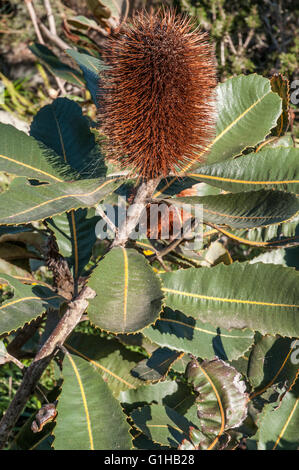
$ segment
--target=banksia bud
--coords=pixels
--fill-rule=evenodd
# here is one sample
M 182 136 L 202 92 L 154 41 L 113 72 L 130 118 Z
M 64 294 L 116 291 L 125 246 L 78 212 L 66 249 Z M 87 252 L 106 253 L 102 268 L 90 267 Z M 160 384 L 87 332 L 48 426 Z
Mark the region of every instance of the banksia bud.
M 216 69 L 214 56 L 206 33 L 192 30 L 192 23 L 187 17 L 177 16 L 171 11 L 159 13 L 140 13 L 133 18 L 132 23 L 123 25 L 120 30 L 107 40 L 103 57 L 108 66 L 102 83 L 101 110 L 99 114 L 103 134 L 107 137 L 108 156 L 122 168 L 129 169 L 145 179 L 167 176 L 171 172 L 177 173 L 193 161 L 198 160 L 214 135 L 215 114 L 214 105 L 215 100 L 214 91 L 216 84 Z

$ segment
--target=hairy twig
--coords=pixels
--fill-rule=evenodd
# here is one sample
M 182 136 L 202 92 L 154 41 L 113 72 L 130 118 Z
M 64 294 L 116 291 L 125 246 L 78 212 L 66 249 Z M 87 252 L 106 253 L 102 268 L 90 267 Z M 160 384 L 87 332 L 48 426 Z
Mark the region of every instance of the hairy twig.
M 25 372 L 22 382 L 15 396 L 2 419 L 0 423 L 0 450 L 4 447 L 12 430 L 18 419 L 31 394 L 35 389 L 42 374 L 54 356 L 57 350 L 64 342 L 79 322 L 88 305 L 88 300 L 96 296 L 95 292 L 88 287 L 84 287 L 75 300 L 69 303 L 65 313 L 54 330 L 39 351 L 31 364 Z
M 127 217 L 125 221 L 119 229 L 118 233 L 116 237 L 111 246 L 113 248 L 119 246 L 125 246 L 125 245 L 129 239 L 130 235 L 136 227 L 145 208 L 147 202 L 152 196 L 160 181 L 160 178 L 150 180 L 141 182 L 137 191 L 137 193 L 132 204 L 129 208 Z

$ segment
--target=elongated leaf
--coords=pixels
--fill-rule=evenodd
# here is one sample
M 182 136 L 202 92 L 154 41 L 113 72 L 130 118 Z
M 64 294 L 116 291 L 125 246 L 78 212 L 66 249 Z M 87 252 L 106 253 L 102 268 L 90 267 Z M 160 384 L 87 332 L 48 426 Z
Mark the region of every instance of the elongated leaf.
M 122 403 L 125 404 L 127 409 L 130 404 L 130 409 L 135 408 L 149 404 L 156 403 L 160 405 L 166 405 L 183 415 L 194 403 L 195 398 L 191 391 L 189 386 L 184 383 L 166 379 L 167 380 L 152 384 L 143 385 L 134 390 L 128 390 L 121 392 L 119 398 Z
M 46 155 L 46 153 L 38 144 L 35 139 L 34 139 L 23 132 L 10 125 L 0 123 L 0 170 L 17 175 L 48 182 L 57 182 L 62 181 L 61 173 L 58 168 L 52 165 Z
M 228 330 L 216 328 L 209 324 L 185 315 L 181 312 L 166 308 L 154 325 L 143 330 L 143 334 L 151 340 L 161 346 L 165 346 L 178 351 L 182 351 L 207 359 L 211 359 L 216 355 L 223 359 L 236 359 L 242 355 L 253 344 L 254 336 L 253 332 L 249 330 Z
M 30 46 L 29 47 L 32 53 L 40 59 L 46 66 L 51 73 L 55 76 L 57 76 L 71 83 L 80 87 L 84 87 L 85 83 L 82 74 L 78 71 L 74 69 L 60 61 L 58 57 L 47 47 L 45 45 L 36 43 Z
M 188 436 L 189 428 L 192 424 L 185 418 L 173 409 L 169 408 L 168 406 L 154 405 L 148 406 L 147 405 L 132 412 L 131 416 L 135 424 L 147 437 L 153 441 L 176 449 L 180 443 Z
M 240 76 L 232 78 L 219 85 L 217 89 L 218 95 L 218 111 L 217 132 L 216 137 L 210 145 L 210 151 L 208 155 L 208 162 L 213 163 L 225 160 L 233 157 L 241 153 L 241 151 L 247 147 L 254 146 L 263 140 L 275 125 L 281 113 L 282 109 L 281 98 L 271 90 L 270 80 L 255 74 L 247 76 Z
M 69 164 L 73 170 L 78 174 L 77 178 L 102 177 L 106 175 L 106 168 L 103 155 L 94 135 L 91 131 L 88 119 L 82 113 L 81 107 L 73 101 L 66 98 L 58 98 L 53 103 L 42 108 L 35 117 L 31 125 L 30 134 L 45 146 L 45 150 L 50 154 L 54 152 L 60 156 L 61 165 Z M 65 179 L 72 180 L 71 175 L 66 174 Z M 59 166 L 58 161 L 55 165 Z
M 299 149 L 288 147 L 282 148 L 266 148 L 257 153 L 251 153 L 236 159 L 201 167 L 194 173 L 190 174 L 190 177 L 195 178 L 208 182 L 209 184 L 231 192 L 252 191 L 256 191 L 263 188 L 268 189 L 272 188 L 292 192 L 299 193 Z
M 245 230 L 229 229 L 217 227 L 217 230 L 230 238 L 242 243 L 259 247 L 275 247 L 297 244 L 299 240 L 299 232 L 298 215 L 293 218 L 281 224 L 277 224 Z
M 280 266 L 260 263 L 253 264 L 245 263 L 235 263 L 229 266 L 219 265 L 212 268 L 191 268 L 170 273 L 161 274 L 164 287 L 162 289 L 166 295 L 165 301 L 167 306 L 181 311 L 186 315 L 191 315 L 196 319 L 210 323 L 216 327 L 233 328 L 249 328 L 259 331 L 263 334 L 278 334 L 290 337 L 297 337 L 299 333 L 299 296 L 298 287 L 299 273 L 292 269 Z
M 163 379 L 167 374 L 172 364 L 179 358 L 181 354 L 168 348 L 157 348 L 152 354 L 149 358 L 141 361 L 133 368 L 131 372 L 134 377 L 138 377 L 140 380 L 150 382 L 156 382 Z
M 64 360 L 63 369 L 64 381 L 57 408 L 58 413 L 56 426 L 54 432 L 55 437 L 54 446 L 55 450 L 128 450 L 133 446 L 129 435 L 129 427 L 126 421 L 126 417 L 117 401 L 113 396 L 107 385 L 99 373 L 95 370 L 94 366 L 80 357 L 67 354 Z
M 195 390 L 198 394 L 197 402 L 199 425 L 199 429 L 206 435 L 214 434 L 214 439 L 210 442 L 200 443 L 201 447 L 208 445 L 208 449 L 212 449 L 217 443 L 220 437 L 226 430 L 238 427 L 243 422 L 247 415 L 247 394 L 245 393 L 246 387 L 245 383 L 241 381 L 241 375 L 232 367 L 221 360 L 205 361 L 200 364 L 195 358 L 188 365 L 186 371 L 186 379 L 191 382 Z
M 113 339 L 102 338 L 98 336 L 76 333 L 71 336 L 66 345 L 67 349 L 72 353 L 85 359 L 97 369 L 111 390 L 116 398 L 121 391 L 134 390 L 142 384 L 138 379 L 134 378 L 130 372 L 133 367 L 144 357 L 138 353 L 130 351 Z
M 96 106 L 100 106 L 99 99 L 100 101 L 99 90 L 99 74 L 107 67 L 101 60 L 87 54 L 84 54 L 74 50 L 75 49 L 69 49 L 65 51 L 74 59 L 81 69 L 83 73 L 89 91 L 90 91 L 93 101 Z
M 137 435 L 133 441 L 134 449 L 140 450 L 153 451 L 158 451 L 169 450 L 169 446 L 163 446 L 157 443 L 155 443 L 151 440 L 147 438 L 144 434 L 140 433 L 140 431 L 136 431 Z
M 174 364 L 172 368 L 175 372 L 177 372 L 181 374 L 185 373 L 186 368 L 189 362 L 190 362 L 190 358 L 189 354 L 185 354 L 179 358 Z
M 264 190 L 245 193 L 227 194 L 199 197 L 195 196 L 175 198 L 169 200 L 180 206 L 184 204 L 189 204 L 191 213 L 199 205 L 203 204 L 203 221 L 208 224 L 210 223 L 222 225 L 226 224 L 232 227 L 241 228 L 249 228 L 280 223 L 290 219 L 298 213 L 299 207 L 299 201 L 294 194 L 278 191 Z
M 159 280 L 144 257 L 133 249 L 113 248 L 105 257 L 94 270 L 89 280 L 89 286 L 96 291 L 97 295 L 89 304 L 88 313 L 90 320 L 97 326 L 102 329 L 117 333 L 128 333 L 135 332 L 154 322 L 157 318 L 161 309 L 162 299 L 163 295 L 161 289 Z
M 262 394 L 274 385 L 281 387 L 285 385 L 290 386 L 294 381 L 298 372 L 298 365 L 294 359 L 296 353 L 296 349 L 299 345 L 295 339 L 265 336 L 258 339 L 250 355 L 248 369 L 248 378 L 255 390 L 250 397 L 253 398 Z
M 278 407 L 274 410 L 272 404 L 266 405 L 259 421 L 259 429 L 254 440 L 256 441 L 258 450 L 298 450 L 299 440 L 298 434 L 299 418 L 299 404 L 298 383 L 296 388 L 286 393 Z
M 7 191 L 0 194 L 0 224 L 10 225 L 11 224 L 17 225 L 45 219 L 74 209 L 94 206 L 108 194 L 114 190 L 121 182 L 111 179 L 82 180 L 77 182 L 67 183 L 46 184 L 37 186 L 30 186 L 24 178 L 15 178 Z
M 190 189 L 196 184 L 198 184 L 198 179 L 196 173 L 194 177 L 184 177 L 179 178 L 175 177 L 171 177 L 164 179 L 162 179 L 153 197 L 156 198 L 160 198 L 163 196 L 172 196 L 180 193 L 185 190 Z
M 48 288 L 40 285 L 31 285 L 33 286 L 24 285 L 16 279 L 6 274 L 0 273 L 0 279 L 2 279 L 13 288 L 13 297 L 3 302 L 0 307 L 0 334 L 7 334 L 18 329 L 43 314 L 48 306 L 55 308 L 59 308 L 59 306 L 64 300 L 62 297 L 56 294 Z
M 48 224 L 54 232 L 57 243 L 59 248 L 59 252 L 66 258 L 70 267 L 73 271 L 75 278 L 79 276 L 91 257 L 93 247 L 96 241 L 96 237 L 95 228 L 97 223 L 100 219 L 100 217 L 94 215 L 95 211 L 92 207 L 91 209 L 81 209 L 57 216 L 49 220 Z

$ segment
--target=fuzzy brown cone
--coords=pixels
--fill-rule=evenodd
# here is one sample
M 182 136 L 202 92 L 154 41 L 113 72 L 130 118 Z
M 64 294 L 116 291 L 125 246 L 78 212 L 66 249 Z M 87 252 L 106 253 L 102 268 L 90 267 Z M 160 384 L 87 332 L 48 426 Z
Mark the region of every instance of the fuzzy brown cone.
M 107 138 L 107 147 L 108 155 L 112 161 L 119 163 L 122 169 L 127 169 L 145 179 L 167 176 L 171 172 L 183 171 L 193 161 L 199 160 L 214 135 L 215 121 L 216 62 L 206 33 L 194 29 L 188 17 L 176 16 L 172 11 L 155 13 L 141 13 L 135 16 L 130 24 L 123 25 L 120 31 L 107 40 L 103 57 L 108 67 L 101 82 L 100 110 L 99 117 L 102 132 Z

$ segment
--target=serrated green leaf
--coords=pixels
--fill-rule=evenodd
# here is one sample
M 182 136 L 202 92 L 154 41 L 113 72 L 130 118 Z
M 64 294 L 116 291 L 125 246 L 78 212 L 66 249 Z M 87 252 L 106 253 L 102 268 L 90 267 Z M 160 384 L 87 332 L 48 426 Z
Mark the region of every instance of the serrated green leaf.
M 164 196 L 172 196 L 181 193 L 181 192 L 191 188 L 198 183 L 197 175 L 195 175 L 195 178 L 189 177 L 180 177 L 182 178 L 171 177 L 161 180 L 155 193 L 154 194 L 153 198 L 159 198 L 163 195 Z
M 212 359 L 216 355 L 221 358 L 227 360 L 235 359 L 239 357 L 253 344 L 254 338 L 254 333 L 249 330 L 227 330 L 214 327 L 208 323 L 204 323 L 190 316 L 186 316 L 181 312 L 165 308 L 160 317 L 154 325 L 143 330 L 143 334 L 151 340 L 161 346 L 165 346 L 179 351 L 183 351 L 206 359 Z
M 217 230 L 230 238 L 242 243 L 259 247 L 270 247 L 277 248 L 275 247 L 294 245 L 299 241 L 299 231 L 298 216 L 296 216 L 289 221 L 278 224 L 262 227 L 258 227 L 251 229 L 243 230 L 233 229 L 229 229 L 217 227 Z
M 139 432 L 137 436 L 135 437 L 133 441 L 134 449 L 140 450 L 144 450 L 149 451 L 149 450 L 154 451 L 158 451 L 169 450 L 169 446 L 163 446 L 150 440 L 143 434 Z
M 257 434 L 252 440 L 256 442 L 258 450 L 298 450 L 299 442 L 298 434 L 299 418 L 299 405 L 298 384 L 295 390 L 291 390 L 286 393 L 278 407 L 274 410 L 272 404 L 266 405 L 259 421 L 259 428 Z
M 243 422 L 247 415 L 247 402 L 248 398 L 245 392 L 246 388 L 245 383 L 241 381 L 241 375 L 234 368 L 223 361 L 217 358 L 211 361 L 205 361 L 201 363 L 194 359 L 188 364 L 186 371 L 186 378 L 193 386 L 195 392 L 199 395 L 196 401 L 199 430 L 207 436 L 214 436 L 209 443 L 209 439 L 204 442 L 199 442 L 201 448 L 213 449 L 225 431 L 239 426 Z
M 81 69 L 83 73 L 87 86 L 87 87 L 91 94 L 93 101 L 96 106 L 100 106 L 99 85 L 99 75 L 102 71 L 106 69 L 104 62 L 99 59 L 87 54 L 81 53 L 73 49 L 69 49 L 65 51 L 74 59 Z
M 180 374 L 184 374 L 187 366 L 190 361 L 190 357 L 188 353 L 187 355 L 186 353 L 182 356 L 173 364 L 172 369 L 175 372 Z
M 294 194 L 270 190 L 262 190 L 257 191 L 233 194 L 225 194 L 201 197 L 196 196 L 173 198 L 168 201 L 180 206 L 185 204 L 190 207 L 190 212 L 193 212 L 197 206 L 203 205 L 203 222 L 207 224 L 211 223 L 219 225 L 226 225 L 237 228 L 249 228 L 281 223 L 288 220 L 296 215 L 299 209 L 299 201 Z
M 81 107 L 73 101 L 66 98 L 57 98 L 52 104 L 44 106 L 36 115 L 31 125 L 30 134 L 45 146 L 45 152 L 51 155 L 53 152 L 60 157 L 60 165 L 68 164 L 74 170 L 76 178 L 91 178 L 102 177 L 106 175 L 106 168 L 103 154 L 99 145 L 96 141 L 94 135 L 91 131 L 89 122 L 87 118 L 83 116 Z M 65 179 L 68 180 L 74 179 L 66 171 Z M 59 163 L 57 160 L 56 164 L 59 168 Z
M 136 425 L 147 437 L 153 441 L 176 449 L 180 443 L 188 436 L 189 428 L 192 424 L 188 420 L 172 409 L 167 406 L 155 405 L 145 406 L 132 412 L 131 417 Z
M 100 219 L 100 217 L 95 215 L 95 211 L 92 207 L 91 209 L 80 209 L 56 216 L 49 220 L 48 224 L 53 231 L 58 245 L 59 251 L 67 260 L 69 266 L 73 271 L 75 279 L 79 276 L 91 257 L 93 247 L 97 239 L 95 231 L 96 224 Z
M 13 289 L 13 297 L 2 302 L 0 309 L 0 334 L 6 334 L 16 330 L 43 314 L 48 306 L 50 306 L 57 309 L 64 300 L 64 299 L 45 286 L 37 285 L 24 285 L 16 279 L 6 274 L 0 273 L 0 278 L 6 281 Z
M 271 85 L 269 80 L 256 74 L 245 76 L 242 75 L 229 79 L 217 86 L 218 100 L 218 118 L 215 138 L 210 145 L 207 159 L 209 163 L 213 163 L 225 160 L 236 156 L 241 153 L 243 149 L 254 146 L 263 141 L 270 131 L 276 124 L 282 109 L 281 98 L 271 90 Z
M 10 125 L 0 123 L 0 170 L 17 175 L 48 182 L 57 182 L 62 181 L 61 171 L 53 165 L 51 163 L 47 157 L 46 153 L 41 147 L 36 140 L 23 132 Z M 54 155 L 54 160 L 58 157 Z
M 129 434 L 129 426 L 126 421 L 126 417 L 121 408 L 119 403 L 113 396 L 108 386 L 92 364 L 77 356 L 66 354 L 63 365 L 63 371 L 64 381 L 57 408 L 58 414 L 54 433 L 55 437 L 54 446 L 55 450 L 128 450 L 133 446 Z
M 163 295 L 161 289 L 159 280 L 146 260 L 143 256 L 133 249 L 120 248 L 113 248 L 104 258 L 94 270 L 88 282 L 89 286 L 96 291 L 97 296 L 89 302 L 88 313 L 90 320 L 98 327 L 105 330 L 116 333 L 130 333 L 135 332 L 154 322 L 157 318 L 161 309 Z
M 149 358 L 141 361 L 133 368 L 131 372 L 134 377 L 138 377 L 140 380 L 150 382 L 156 382 L 163 379 L 167 374 L 170 368 L 175 361 L 179 358 L 181 354 L 168 348 L 157 348 Z
M 290 386 L 294 381 L 298 372 L 298 364 L 294 364 L 293 357 L 299 344 L 295 338 L 283 338 L 279 337 L 265 336 L 258 339 L 249 357 L 248 372 L 248 378 L 254 389 L 251 399 L 262 394 L 272 386 L 281 387 L 285 385 Z
M 82 180 L 69 183 L 65 182 L 35 186 L 31 185 L 23 178 L 15 178 L 11 184 L 8 190 L 0 194 L 0 224 L 24 224 L 45 219 L 75 209 L 94 206 L 108 194 L 114 190 L 119 186 L 120 181 L 115 179 L 108 179 Z
M 119 393 L 126 390 L 134 390 L 141 385 L 140 381 L 132 376 L 130 372 L 133 367 L 142 359 L 142 355 L 138 353 L 128 350 L 117 341 L 110 339 L 102 338 L 98 336 L 74 333 L 66 344 L 67 349 L 72 353 L 82 357 L 95 367 L 99 372 L 111 390 L 115 397 L 118 397 Z
M 247 263 L 234 263 L 230 266 L 220 265 L 210 268 L 191 268 L 170 273 L 164 273 L 160 275 L 162 279 L 166 305 L 202 321 L 210 323 L 216 327 L 231 328 L 249 328 L 259 331 L 263 334 L 278 334 L 290 337 L 299 337 L 299 297 L 298 287 L 299 273 L 293 269 L 280 266 L 260 263 L 252 264 Z
M 278 148 L 266 148 L 256 153 L 251 153 L 236 159 L 201 167 L 194 173 L 190 173 L 189 177 L 205 181 L 209 184 L 234 193 L 244 191 L 257 191 L 261 189 L 276 189 L 299 193 L 299 149 L 288 147 Z
M 127 409 L 130 404 L 130 409 L 139 407 L 148 404 L 156 403 L 160 405 L 166 405 L 171 408 L 176 409 L 176 411 L 183 415 L 194 403 L 195 397 L 191 393 L 190 387 L 184 383 L 166 379 L 166 380 L 153 384 L 143 385 L 134 390 L 128 390 L 121 392 L 119 398 L 126 408 Z

